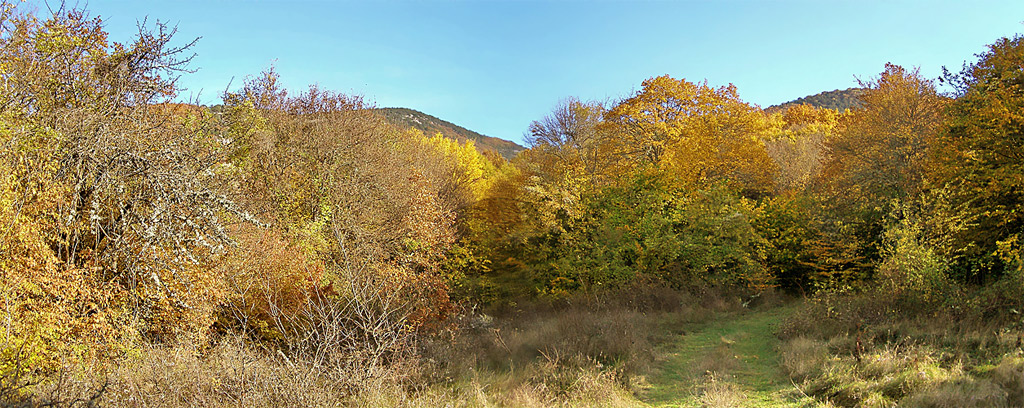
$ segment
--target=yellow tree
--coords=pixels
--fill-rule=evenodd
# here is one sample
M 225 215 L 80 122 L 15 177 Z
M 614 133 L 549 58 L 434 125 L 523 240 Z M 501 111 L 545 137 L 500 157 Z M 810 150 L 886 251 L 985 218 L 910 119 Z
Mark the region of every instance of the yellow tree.
M 846 197 L 859 206 L 880 209 L 890 200 L 915 195 L 920 189 L 929 146 L 943 124 L 943 111 L 949 101 L 936 91 L 933 81 L 921 77 L 917 69 L 908 70 L 889 63 L 878 78 L 861 84 L 866 89 L 862 97 L 863 106 L 844 119 L 842 131 L 827 144 L 829 159 L 824 171 L 829 181 Z
M 861 259 L 857 263 L 863 272 L 869 271 L 872 263 L 878 259 L 883 230 L 883 219 L 891 211 L 893 202 L 914 197 L 920 193 L 929 148 L 943 124 L 943 113 L 948 101 L 936 91 L 933 81 L 921 77 L 917 69 L 910 70 L 888 63 L 879 77 L 863 83 L 862 107 L 842 119 L 840 132 L 826 143 L 828 158 L 821 175 L 820 185 L 823 201 L 833 215 L 834 231 L 857 248 L 856 252 Z
M 973 259 L 960 259 L 971 265 L 964 272 L 972 281 L 983 282 L 998 274 L 1001 269 L 1019 274 L 1023 273 L 1024 243 L 1024 63 L 1024 36 L 1018 35 L 1011 38 L 1002 38 L 993 43 L 985 53 L 979 55 L 979 61 L 966 66 L 958 75 L 947 74 L 944 79 L 956 86 L 958 98 L 952 103 L 946 128 L 940 133 L 933 157 L 931 180 L 936 188 L 945 186 L 953 192 L 956 201 L 966 206 L 974 222 L 958 236 L 959 246 L 966 248 L 965 255 Z M 1000 259 L 992 259 L 994 254 L 1000 254 Z
M 815 107 L 810 105 L 802 104 L 789 106 L 771 116 L 772 130 L 765 143 L 768 154 L 779 168 L 775 181 L 779 192 L 802 192 L 820 173 L 826 158 L 825 145 L 837 132 L 840 119 L 842 114 L 832 109 Z
M 472 140 L 468 140 L 461 144 L 456 140 L 438 133 L 430 137 L 424 136 L 419 130 L 411 129 L 414 138 L 418 138 L 422 144 L 426 145 L 435 155 L 440 155 L 443 159 L 443 163 L 439 163 L 439 167 L 447 173 L 443 176 L 451 183 L 448 194 L 457 195 L 461 201 L 457 206 L 458 210 L 470 206 L 482 197 L 491 179 L 497 171 L 493 163 L 484 156 L 476 147 Z
M 747 193 L 756 195 L 771 190 L 775 165 L 765 151 L 763 138 L 768 130 L 768 123 L 759 108 L 741 101 L 734 85 L 715 88 L 703 83 L 694 83 L 666 76 L 645 80 L 641 90 L 606 113 L 605 119 L 616 131 L 620 156 L 638 167 L 652 166 L 670 173 L 682 185 L 702 184 L 711 181 L 725 181 Z

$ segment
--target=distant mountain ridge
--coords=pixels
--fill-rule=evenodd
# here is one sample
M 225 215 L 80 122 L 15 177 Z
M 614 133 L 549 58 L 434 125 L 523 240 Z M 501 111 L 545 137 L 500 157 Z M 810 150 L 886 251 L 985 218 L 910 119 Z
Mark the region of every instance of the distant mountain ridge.
M 439 133 L 462 142 L 471 139 L 480 151 L 487 150 L 495 151 L 505 158 L 510 159 L 526 148 L 514 142 L 481 134 L 422 112 L 406 108 L 379 108 L 374 110 L 383 116 L 388 123 L 395 126 L 416 128 L 429 136 Z
M 847 109 L 852 109 L 860 107 L 862 103 L 861 96 L 864 92 L 864 88 L 849 88 L 844 90 L 825 91 L 817 94 L 804 97 L 767 108 L 767 111 L 781 110 L 790 105 L 808 104 L 816 107 L 834 109 L 841 112 Z

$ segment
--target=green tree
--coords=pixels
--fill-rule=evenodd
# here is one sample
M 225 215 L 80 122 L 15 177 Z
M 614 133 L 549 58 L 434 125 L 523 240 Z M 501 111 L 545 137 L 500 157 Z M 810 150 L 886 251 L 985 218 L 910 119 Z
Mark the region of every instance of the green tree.
M 764 268 L 764 251 L 766 243 L 753 227 L 754 209 L 752 201 L 740 198 L 726 186 L 714 185 L 695 191 L 681 190 L 673 186 L 669 177 L 636 172 L 618 185 L 607 188 L 587 197 L 584 216 L 547 242 L 558 246 L 538 266 L 537 272 L 540 283 L 550 290 L 561 292 L 570 289 L 590 290 L 632 283 L 657 281 L 679 288 L 707 285 L 718 285 L 759 289 L 772 284 L 772 278 Z

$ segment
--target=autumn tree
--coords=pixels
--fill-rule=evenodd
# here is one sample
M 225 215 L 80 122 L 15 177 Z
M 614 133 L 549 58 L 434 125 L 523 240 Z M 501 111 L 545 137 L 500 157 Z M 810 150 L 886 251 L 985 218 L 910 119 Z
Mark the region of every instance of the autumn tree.
M 174 29 L 159 23 L 150 28 L 143 27 L 130 43 L 110 42 L 100 20 L 79 9 L 60 7 L 44 18 L 17 9 L 5 2 L 0 8 L 0 128 L 0 167 L 6 171 L 0 184 L 4 231 L 0 237 L 0 290 L 4 291 L 3 310 L 16 325 L 2 335 L 31 349 L 42 367 L 55 356 L 88 353 L 120 352 L 140 340 L 168 341 L 205 336 L 225 289 L 211 267 L 232 243 L 227 225 L 241 220 L 256 221 L 229 199 L 221 161 L 226 157 L 220 129 L 201 108 L 172 102 L 176 95 L 175 77 L 187 71 L 191 43 L 173 44 Z
M 920 76 L 918 69 L 910 70 L 888 63 L 878 78 L 863 82 L 862 107 L 842 119 L 840 132 L 826 143 L 828 159 L 819 179 L 823 202 L 836 217 L 827 229 L 836 237 L 852 237 L 856 242 L 862 265 L 869 265 L 877 259 L 884 218 L 892 208 L 893 201 L 911 199 L 920 193 L 929 149 L 943 124 L 944 109 L 948 101 L 936 91 L 934 82 Z M 848 238 L 836 238 L 848 242 L 854 241 Z M 870 272 L 868 267 L 862 274 Z
M 440 194 L 460 212 L 465 211 L 479 200 L 484 194 L 497 169 L 493 162 L 482 154 L 476 147 L 475 143 L 471 140 L 460 143 L 439 133 L 429 137 L 420 134 L 418 130 L 412 129 L 412 139 L 419 137 L 422 144 L 428 148 L 424 154 L 433 157 L 439 156 L 444 159 L 436 168 L 447 173 L 435 175 L 437 179 L 446 181 Z
M 803 105 L 790 105 L 771 116 L 772 127 L 765 141 L 766 151 L 779 168 L 775 178 L 777 192 L 801 192 L 807 189 L 819 175 L 826 159 L 825 145 L 837 132 L 842 114 L 832 109 L 819 108 Z
M 957 236 L 963 252 L 956 254 L 960 265 L 959 278 L 974 282 L 987 282 L 1004 270 L 1018 270 L 1024 232 L 1024 133 L 1024 119 L 1021 115 L 1024 109 L 1024 37 L 1018 35 L 1011 38 L 1002 38 L 988 47 L 975 63 L 968 65 L 958 74 L 947 73 L 945 80 L 954 86 L 956 99 L 950 106 L 948 126 L 938 133 L 938 147 L 932 155 L 933 161 L 931 185 L 937 188 L 946 186 L 955 192 L 958 201 L 968 206 L 974 224 Z
M 532 149 L 514 162 L 525 175 L 522 200 L 527 206 L 538 230 L 559 233 L 576 228 L 572 225 L 584 216 L 587 197 L 612 181 L 616 172 L 615 159 L 611 153 L 611 136 L 604 125 L 602 117 L 605 110 L 600 104 L 592 102 L 586 103 L 570 98 L 563 101 L 541 120 L 532 122 L 526 137 Z
M 557 257 L 584 214 L 584 198 L 609 178 L 608 170 L 612 161 L 606 151 L 606 134 L 601 127 L 603 107 L 596 103 L 585 103 L 571 98 L 559 103 L 549 115 L 531 124 L 526 137 L 531 147 L 500 168 L 476 207 L 471 220 L 474 225 L 473 240 L 493 266 L 487 276 L 480 276 L 476 283 L 478 292 L 495 292 L 532 294 L 536 280 L 546 281 L 537 270 L 547 268 L 549 261 Z M 489 285 L 492 289 L 484 289 L 481 285 Z
M 947 103 L 946 99 L 937 93 L 933 81 L 921 77 L 917 69 L 909 70 L 888 63 L 879 78 L 860 84 L 866 88 L 862 96 L 863 108 L 856 110 L 844 121 L 841 133 L 827 144 L 830 156 L 825 175 L 858 206 L 868 209 L 881 209 L 889 200 L 912 196 L 920 191 L 929 146 L 943 124 L 943 110 Z
M 610 175 L 615 164 L 611 149 L 611 136 L 603 122 L 603 117 L 606 110 L 601 104 L 594 102 L 583 102 L 573 98 L 568 98 L 557 105 L 550 114 L 539 120 L 531 123 L 526 138 L 527 143 L 533 148 L 554 156 L 568 170 L 595 183 L 602 183 L 602 178 Z
M 460 145 L 442 138 L 425 138 L 422 133 L 393 128 L 359 97 L 327 91 L 314 86 L 296 94 L 281 87 L 278 75 L 272 70 L 248 80 L 241 89 L 224 95 L 223 126 L 231 130 L 232 172 L 244 197 L 239 202 L 264 216 L 271 233 L 248 233 L 250 249 L 276 254 L 276 264 L 256 263 L 241 257 L 239 263 L 225 266 L 227 278 L 238 289 L 228 310 L 242 328 L 279 341 L 290 351 L 323 361 L 344 357 L 357 349 L 376 360 L 408 350 L 409 334 L 442 320 L 453 310 L 441 268 L 457 237 L 456 218 L 482 188 L 480 177 L 488 164 L 470 144 Z M 280 304 L 268 310 L 294 310 L 288 314 L 266 312 L 266 302 L 259 298 L 273 292 L 263 282 L 279 282 L 288 285 L 277 290 L 292 295 L 275 297 Z M 246 320 L 245 310 L 255 311 Z M 274 327 L 269 333 L 260 326 Z
M 506 248 L 514 248 L 506 262 L 495 264 L 497 275 L 504 264 L 521 280 L 531 280 L 540 292 L 560 297 L 574 291 L 594 292 L 602 288 L 653 281 L 678 287 L 703 284 L 740 285 L 763 288 L 773 280 L 763 267 L 763 240 L 752 226 L 753 203 L 738 196 L 737 190 L 754 196 L 771 190 L 774 164 L 766 154 L 762 140 L 770 126 L 762 111 L 739 100 L 733 87 L 717 89 L 664 77 L 644 81 L 645 89 L 606 112 L 598 105 L 568 99 L 549 115 L 531 125 L 528 137 L 533 147 L 513 160 L 517 176 L 515 201 L 508 207 L 514 210 L 508 233 L 497 240 Z
M 652 166 L 674 175 L 678 183 L 692 186 L 717 181 L 725 181 L 752 195 L 762 194 L 771 190 L 775 166 L 765 151 L 763 141 L 768 125 L 760 109 L 744 102 L 740 99 L 735 86 L 711 87 L 704 83 L 694 83 L 672 78 L 666 75 L 645 80 L 642 89 L 607 112 L 604 118 L 615 128 L 619 156 L 639 167 Z

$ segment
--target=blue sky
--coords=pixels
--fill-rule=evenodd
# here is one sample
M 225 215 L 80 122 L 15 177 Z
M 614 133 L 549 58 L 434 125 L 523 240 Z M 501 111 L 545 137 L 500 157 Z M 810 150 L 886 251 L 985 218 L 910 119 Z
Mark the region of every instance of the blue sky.
M 857 86 L 855 77 L 869 78 L 880 73 L 886 62 L 919 67 L 924 75 L 937 78 L 943 65 L 956 68 L 998 38 L 1024 32 L 1024 1 L 851 1 L 829 0 L 803 1 L 627 1 L 538 0 L 495 1 L 334 1 L 318 0 L 268 1 L 190 1 L 92 0 L 78 3 L 103 19 L 114 41 L 130 40 L 137 21 L 147 17 L 178 25 L 179 41 L 200 37 L 193 66 L 200 70 L 183 78 L 181 84 L 205 103 L 214 103 L 233 77 L 235 84 L 274 65 L 288 88 L 300 91 L 313 82 L 327 89 L 362 95 L 380 107 L 411 107 L 485 134 L 521 142 L 529 123 L 544 116 L 563 97 L 574 96 L 587 100 L 614 100 L 631 95 L 645 78 L 666 74 L 694 81 L 707 79 L 711 85 L 736 84 L 743 99 L 765 107 L 823 91 Z

